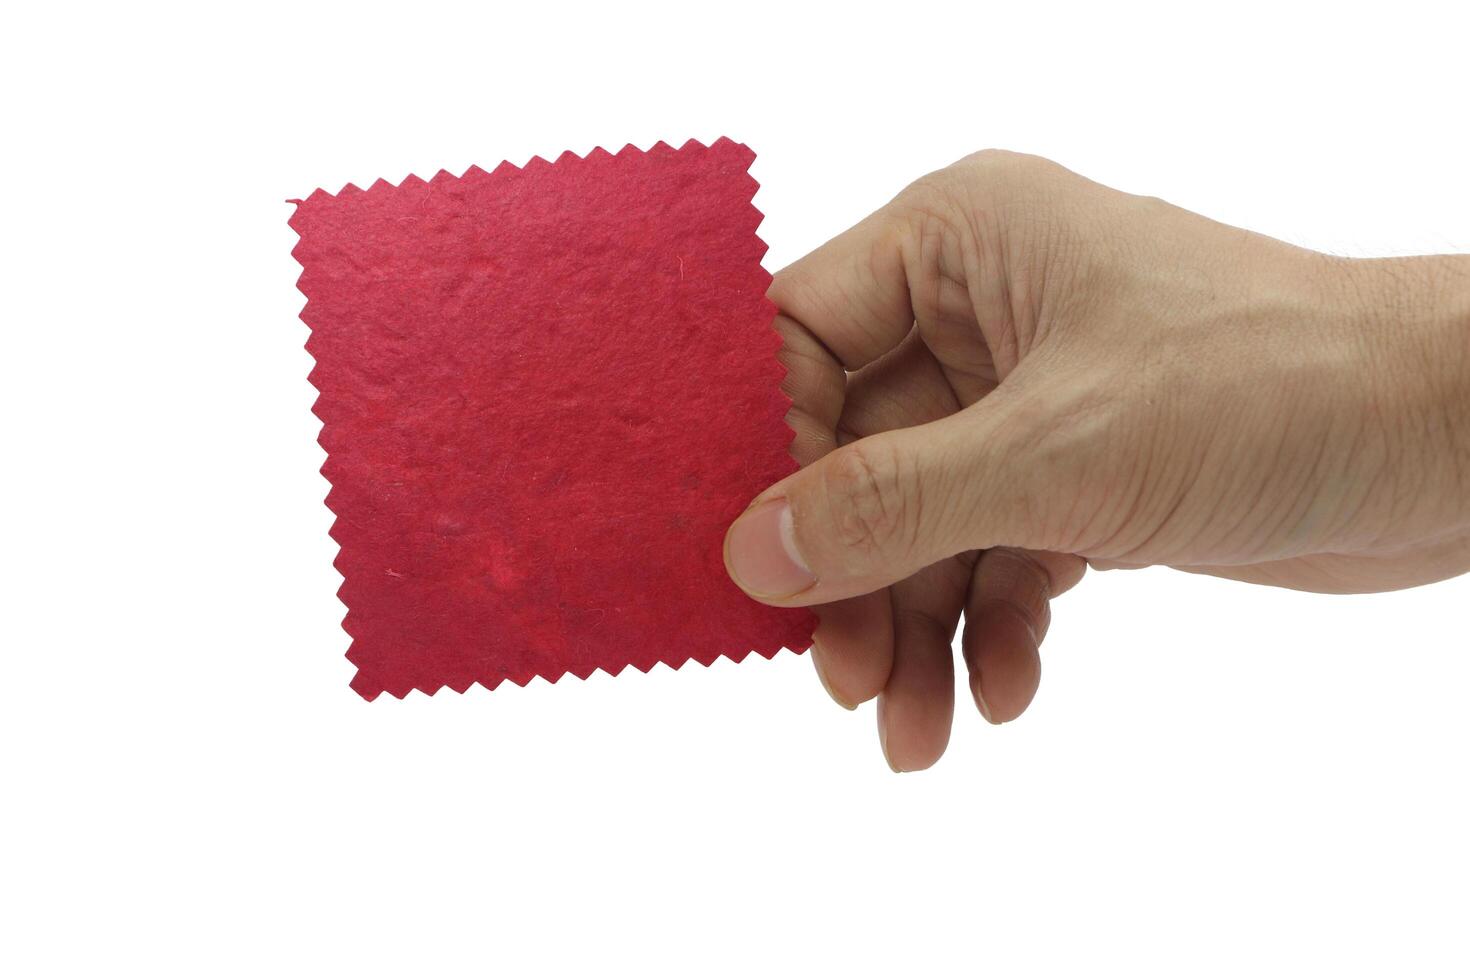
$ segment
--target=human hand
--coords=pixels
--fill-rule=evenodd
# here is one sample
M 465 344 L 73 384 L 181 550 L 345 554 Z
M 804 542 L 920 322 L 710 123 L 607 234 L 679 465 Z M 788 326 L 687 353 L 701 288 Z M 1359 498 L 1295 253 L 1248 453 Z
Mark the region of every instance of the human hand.
M 1470 570 L 1470 256 L 1349 261 L 1222 225 L 1159 201 L 1110 190 L 1039 158 L 986 150 L 915 183 L 883 209 L 777 275 L 772 285 L 800 471 L 761 494 L 728 532 L 725 561 L 735 582 L 763 603 L 816 606 L 822 620 L 810 655 L 830 694 L 849 708 L 875 696 L 885 757 L 896 770 L 925 769 L 947 745 L 953 710 L 952 638 L 963 610 L 970 690 L 981 713 L 995 724 L 1018 717 L 1036 692 L 1050 600 L 1079 582 L 1085 569 L 1156 565 L 1317 592 L 1396 590 Z

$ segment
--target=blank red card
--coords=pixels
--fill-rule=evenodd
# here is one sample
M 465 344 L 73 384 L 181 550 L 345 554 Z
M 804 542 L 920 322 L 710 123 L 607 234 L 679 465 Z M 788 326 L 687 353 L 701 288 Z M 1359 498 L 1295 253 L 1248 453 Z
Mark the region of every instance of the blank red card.
M 340 571 L 355 689 L 365 697 L 471 686 L 621 669 L 807 648 L 815 621 L 807 611 L 770 609 L 747 598 L 727 579 L 722 560 L 723 532 L 756 493 L 794 470 L 770 303 L 747 147 L 722 141 L 594 153 L 481 171 L 311 194 L 293 214 L 316 388 Z

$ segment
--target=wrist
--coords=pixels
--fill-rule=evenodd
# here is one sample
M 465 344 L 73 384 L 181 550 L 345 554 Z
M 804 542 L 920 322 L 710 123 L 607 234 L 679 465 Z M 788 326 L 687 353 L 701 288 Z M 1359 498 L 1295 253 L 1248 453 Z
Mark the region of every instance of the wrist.
M 1470 255 L 1440 255 L 1379 259 L 1336 259 L 1343 299 L 1342 320 L 1363 360 L 1363 393 L 1369 400 L 1365 407 L 1377 416 L 1394 445 L 1389 454 L 1401 471 L 1395 481 L 1418 500 L 1403 500 L 1404 510 L 1432 520 L 1437 530 L 1470 525 Z

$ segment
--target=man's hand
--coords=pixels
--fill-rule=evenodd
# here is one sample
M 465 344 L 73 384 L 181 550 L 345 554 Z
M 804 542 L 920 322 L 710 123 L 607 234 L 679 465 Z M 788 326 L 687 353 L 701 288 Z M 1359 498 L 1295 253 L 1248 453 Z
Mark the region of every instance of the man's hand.
M 880 737 L 890 766 L 905 771 L 931 766 L 947 745 L 953 709 L 952 636 L 964 611 L 963 648 L 976 707 L 993 723 L 1017 718 L 1035 695 L 1051 599 L 1077 584 L 1085 569 L 1165 565 L 1260 583 L 1336 593 L 1395 589 L 1446 578 L 1470 569 L 1470 257 L 1345 261 L 1216 223 L 1160 201 L 1114 192 L 1037 157 L 982 152 L 915 183 L 877 213 L 779 274 L 773 284 L 801 471 L 761 494 L 728 532 L 725 557 L 732 577 L 748 594 L 773 605 L 817 605 L 822 620 L 811 655 L 829 693 L 847 707 L 877 696 Z

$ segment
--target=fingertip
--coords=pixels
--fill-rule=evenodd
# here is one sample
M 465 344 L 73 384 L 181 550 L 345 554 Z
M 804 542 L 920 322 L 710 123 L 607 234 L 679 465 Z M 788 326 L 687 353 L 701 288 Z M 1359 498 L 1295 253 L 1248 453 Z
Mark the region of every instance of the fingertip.
M 983 689 L 977 674 L 972 673 L 969 678 L 969 684 L 973 699 L 979 712 L 984 720 L 991 724 L 999 724 L 985 699 Z
M 887 684 L 894 661 L 893 625 L 888 590 L 880 591 L 816 607 L 820 621 L 813 643 L 813 661 L 823 685 L 838 704 L 850 708 L 873 699 Z
M 1088 561 L 1076 555 L 1052 552 L 1030 552 L 1030 557 L 1044 569 L 1048 576 L 1050 598 L 1054 599 L 1069 591 L 1081 582 L 1088 567 Z
M 970 671 L 969 682 L 972 696 L 981 715 L 989 722 L 997 725 L 1015 720 L 1030 706 L 1039 688 L 1041 669 L 1039 649 L 1031 629 L 1019 612 L 1002 600 L 984 604 L 970 613 L 964 644 Z
M 856 710 L 857 702 L 852 702 L 847 699 L 836 690 L 830 680 L 823 662 L 825 658 L 818 643 L 814 639 L 808 654 L 810 656 L 819 681 L 830 698 L 841 707 L 849 711 Z
M 754 504 L 738 517 L 728 530 L 724 542 L 723 555 L 727 572 L 734 583 L 753 599 L 768 603 L 788 603 L 813 586 L 817 580 L 796 549 L 792 511 L 787 499 L 778 497 Z
M 897 774 L 903 772 L 894 762 L 889 750 L 888 737 L 887 699 L 880 694 L 877 701 L 875 716 L 881 751 L 885 762 L 893 773 Z
M 947 714 L 941 719 L 918 719 L 902 704 L 896 704 L 886 691 L 877 698 L 877 721 L 880 745 L 884 758 L 890 769 L 896 773 L 905 773 L 925 770 L 933 766 L 943 755 L 947 748 L 951 729 L 950 719 Z

